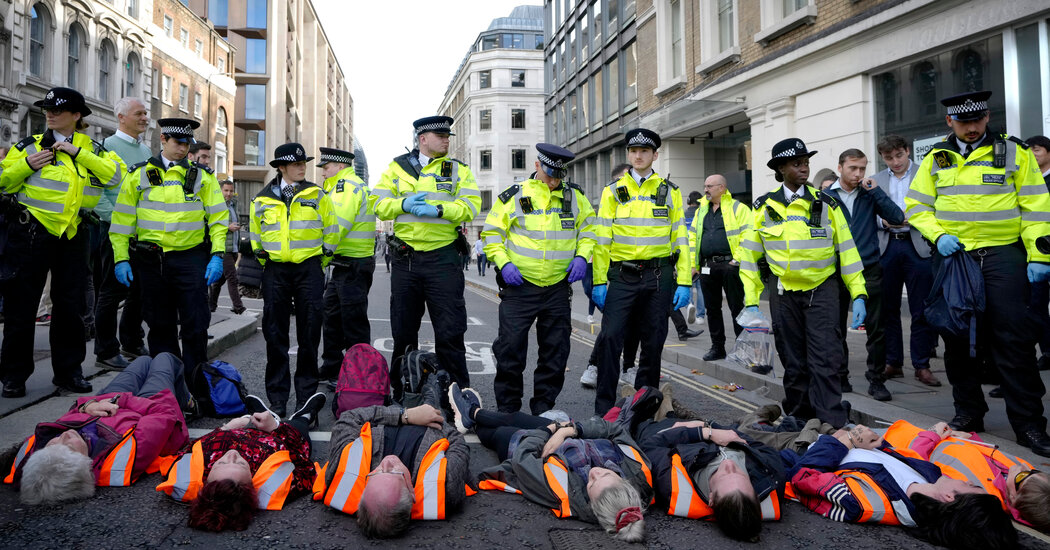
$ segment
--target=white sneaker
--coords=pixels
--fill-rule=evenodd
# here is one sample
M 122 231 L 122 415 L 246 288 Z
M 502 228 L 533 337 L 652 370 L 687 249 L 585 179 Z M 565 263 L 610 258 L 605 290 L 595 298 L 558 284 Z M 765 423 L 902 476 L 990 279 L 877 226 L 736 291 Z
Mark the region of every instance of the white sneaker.
M 686 318 L 687 322 L 691 324 L 696 322 L 697 318 L 696 313 L 696 308 L 694 304 L 689 304 L 687 308 L 687 313 Z
M 570 422 L 571 420 L 567 413 L 564 411 L 556 409 L 552 409 L 540 414 L 539 416 L 551 420 L 552 422 L 559 423 Z
M 706 316 L 701 315 L 703 316 L 697 316 L 696 319 L 696 324 L 700 324 L 701 325 L 705 324 L 706 320 Z
M 620 378 L 620 382 L 627 385 L 634 386 L 636 377 L 638 373 L 638 367 L 637 366 L 629 368 L 627 371 L 622 372 Z
M 583 387 L 592 389 L 596 387 L 597 377 L 597 367 L 594 365 L 588 365 L 585 371 L 581 377 L 580 382 Z
M 589 324 L 593 324 L 594 322 L 594 316 L 591 314 L 590 313 L 587 317 L 587 321 Z

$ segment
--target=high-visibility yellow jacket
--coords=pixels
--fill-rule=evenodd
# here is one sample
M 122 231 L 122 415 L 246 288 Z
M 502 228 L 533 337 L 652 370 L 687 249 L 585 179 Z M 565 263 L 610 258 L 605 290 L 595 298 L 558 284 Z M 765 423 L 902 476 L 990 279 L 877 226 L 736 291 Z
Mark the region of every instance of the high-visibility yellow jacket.
M 740 254 L 740 242 L 745 232 L 751 228 L 753 214 L 749 206 L 732 198 L 731 194 L 727 189 L 722 195 L 719 208 L 732 255 L 735 260 L 739 262 L 742 258 Z M 700 260 L 700 244 L 702 239 L 703 225 L 703 219 L 712 207 L 709 199 L 703 198 L 694 216 L 689 233 L 690 250 L 693 254 L 693 265 L 698 267 Z
M 555 190 L 550 190 L 547 184 L 537 179 L 529 179 L 502 192 L 487 217 L 482 233 L 485 243 L 484 252 L 491 261 L 501 268 L 508 262 L 514 263 L 525 279 L 538 286 L 551 286 L 567 277 L 566 269 L 575 256 L 590 258 L 596 239 L 593 208 L 579 187 L 563 183 Z
M 113 247 L 115 262 L 129 260 L 129 241 L 134 236 L 139 241 L 156 244 L 166 252 L 186 250 L 205 242 L 206 230 L 211 242 L 211 254 L 224 253 L 226 235 L 229 223 L 229 213 L 215 177 L 207 167 L 189 162 L 174 165 L 166 171 L 162 159 L 155 157 L 131 167 L 124 180 L 113 211 L 109 237 Z
M 369 257 L 373 254 L 375 245 L 375 203 L 378 197 L 370 193 L 368 185 L 357 176 L 352 167 L 347 167 L 325 181 L 324 188 L 331 201 L 334 214 L 338 224 L 336 255 L 357 258 Z
M 905 200 L 905 210 L 909 223 L 933 243 L 944 233 L 956 236 L 967 250 L 1012 244 L 1021 238 L 1028 253 L 1028 261 L 1050 262 L 1050 256 L 1039 252 L 1035 245 L 1035 238 L 1050 234 L 1050 198 L 1034 155 L 1024 147 L 1020 147 L 1006 135 L 1000 136 L 1006 147 L 1006 167 L 997 169 L 993 165 L 993 144 L 996 138 L 987 133 L 985 140 L 965 159 L 959 152 L 953 135 L 935 145 L 922 161 Z
M 118 186 L 127 168 L 119 156 L 107 150 L 84 134 L 74 132 L 72 144 L 81 149 L 74 159 L 64 152 L 57 151 L 53 163 L 36 170 L 29 166 L 25 158 L 41 150 L 41 140 L 52 131 L 25 138 L 12 147 L 4 160 L 0 162 L 0 193 L 13 193 L 19 203 L 26 207 L 30 214 L 53 235 L 71 238 L 76 235 L 80 219 L 79 212 L 83 210 L 90 211 L 97 205 L 103 188 Z
M 610 262 L 653 259 L 669 257 L 678 252 L 678 257 L 675 266 L 678 285 L 692 285 L 691 266 L 687 229 L 683 216 L 683 200 L 679 187 L 654 172 L 639 185 L 628 170 L 618 181 L 609 184 L 602 191 L 596 222 L 597 243 L 594 248 L 593 281 L 595 285 L 606 284 Z M 660 193 L 665 195 L 662 202 L 659 197 Z
M 375 207 L 376 216 L 382 220 L 394 220 L 394 234 L 417 251 L 429 251 L 448 245 L 456 239 L 458 225 L 474 218 L 480 210 L 481 200 L 476 181 L 468 166 L 460 161 L 447 157 L 434 158 L 425 166 L 418 166 L 418 151 L 413 151 L 395 158 L 383 174 L 379 183 L 373 191 L 378 198 Z M 427 193 L 426 200 L 429 204 L 440 205 L 444 208 L 442 218 L 418 217 L 404 211 L 402 207 L 402 200 L 420 192 Z
M 773 274 L 778 277 L 780 286 L 787 291 L 804 291 L 816 288 L 835 272 L 837 264 L 841 266 L 842 277 L 853 299 L 866 296 L 863 264 L 855 245 L 845 217 L 838 201 L 819 191 L 820 213 L 818 224 L 811 224 L 817 198 L 812 187 L 805 184 L 801 198 L 785 205 L 783 186 L 769 193 L 756 202 L 752 227 L 741 240 L 741 278 L 745 292 L 745 306 L 758 305 L 763 286 L 759 273 L 758 262 L 764 254 Z
M 299 189 L 288 206 L 274 187 L 280 183 L 279 176 L 262 188 L 253 200 L 250 212 L 250 237 L 254 252 L 266 251 L 269 257 L 261 262 L 270 261 L 299 263 L 311 257 L 324 254 L 323 264 L 327 266 L 328 258 L 335 251 L 338 235 L 338 227 L 329 197 L 315 184 L 305 181 L 298 184 Z

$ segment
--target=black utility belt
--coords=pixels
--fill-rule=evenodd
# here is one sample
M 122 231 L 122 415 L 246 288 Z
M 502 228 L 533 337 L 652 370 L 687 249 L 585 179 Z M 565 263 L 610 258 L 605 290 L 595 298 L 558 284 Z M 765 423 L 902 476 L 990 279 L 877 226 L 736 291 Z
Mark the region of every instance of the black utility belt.
M 889 232 L 889 238 L 899 240 L 910 240 L 910 232 Z
M 701 260 L 701 264 L 722 263 L 730 262 L 734 259 L 732 255 L 717 255 L 713 256 L 706 257 Z
M 368 258 L 369 257 L 358 258 L 341 255 L 336 254 L 332 257 L 330 261 L 330 265 L 337 267 L 351 267 L 357 263 Z
M 618 261 L 613 261 L 610 263 L 611 267 L 617 267 L 623 270 L 625 269 L 629 271 L 640 272 L 646 269 L 654 269 L 666 266 L 672 265 L 672 259 L 669 255 L 668 257 L 655 258 L 642 260 Z

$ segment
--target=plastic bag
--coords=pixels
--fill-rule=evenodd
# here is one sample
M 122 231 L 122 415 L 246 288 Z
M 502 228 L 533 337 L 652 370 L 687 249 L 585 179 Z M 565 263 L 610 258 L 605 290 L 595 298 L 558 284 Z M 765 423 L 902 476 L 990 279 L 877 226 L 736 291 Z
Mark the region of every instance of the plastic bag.
M 776 350 L 770 322 L 761 311 L 744 309 L 737 317 L 737 323 L 742 326 L 744 330 L 736 340 L 734 351 L 726 358 L 758 374 L 772 374 Z

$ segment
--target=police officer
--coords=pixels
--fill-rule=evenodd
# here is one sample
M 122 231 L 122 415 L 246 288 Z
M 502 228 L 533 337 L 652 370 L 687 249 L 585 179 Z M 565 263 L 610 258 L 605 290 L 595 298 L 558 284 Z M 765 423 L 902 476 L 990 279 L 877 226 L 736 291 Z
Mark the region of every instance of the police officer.
M 596 224 L 597 244 L 594 249 L 592 298 L 603 311 L 601 334 L 596 344 L 599 348 L 595 412 L 603 416 L 613 405 L 619 373 L 618 362 L 623 346 L 628 323 L 642 332 L 640 358 L 634 387 L 655 386 L 659 384 L 661 351 L 667 334 L 667 320 L 672 309 L 680 309 L 688 304 L 692 280 L 687 230 L 683 215 L 683 201 L 680 188 L 653 171 L 652 165 L 658 156 L 661 137 L 648 129 L 637 128 L 626 132 L 627 161 L 633 166 L 621 178 L 605 187 L 601 196 Z
M 1037 249 L 1035 239 L 1050 234 L 1050 199 L 1035 158 L 1025 143 L 1011 136 L 988 132 L 990 90 L 953 95 L 940 101 L 947 109 L 946 123 L 952 131 L 924 157 L 905 200 L 908 222 L 935 245 L 934 267 L 939 270 L 945 257 L 963 250 L 977 260 L 984 276 L 985 310 L 979 321 L 979 339 L 1000 371 L 1008 418 L 1020 444 L 1043 456 L 1050 456 L 1050 445 L 1042 401 L 1045 389 L 1036 366 L 1033 327 L 1038 326 L 1034 313 L 1027 310 L 1029 283 L 1050 279 L 1050 256 Z M 983 417 L 988 409 L 981 391 L 980 364 L 970 356 L 968 338 L 945 337 L 945 367 L 953 392 L 956 415 L 948 425 L 959 431 L 983 431 Z
M 752 229 L 746 232 L 741 242 L 741 277 L 744 287 L 746 308 L 757 314 L 759 299 L 763 287 L 758 264 L 764 255 L 770 270 L 777 279 L 775 292 L 771 292 L 770 305 L 776 347 L 784 368 L 784 413 L 804 418 L 816 417 L 836 428 L 848 423 L 848 414 L 841 401 L 841 387 L 837 370 L 842 359 L 842 335 L 839 325 L 839 288 L 831 277 L 839 264 L 842 277 L 853 299 L 853 327 L 858 328 L 865 318 L 865 284 L 862 272 L 863 265 L 850 233 L 847 220 L 838 201 L 808 185 L 809 159 L 817 151 L 808 151 L 801 139 L 789 138 L 775 144 L 767 165 L 784 184 L 755 201 Z
M 186 158 L 195 130 L 201 125 L 193 119 L 167 118 L 158 120 L 161 133 L 161 151 L 146 161 L 131 166 L 124 180 L 113 211 L 109 237 L 113 248 L 116 279 L 127 287 L 136 278 L 141 289 L 143 315 L 149 329 L 147 337 L 151 356 L 166 352 L 180 356 L 189 370 L 207 359 L 207 331 L 210 321 L 207 287 L 222 275 L 224 246 L 229 214 L 217 181 L 211 170 Z M 181 354 L 179 346 L 180 334 L 182 342 Z
M 583 278 L 595 243 L 593 208 L 577 185 L 563 182 L 566 172 L 566 164 L 574 158 L 573 153 L 561 147 L 540 142 L 533 177 L 503 191 L 487 217 L 482 235 L 485 240 L 485 252 L 499 268 L 496 279 L 500 286 L 499 333 L 492 346 L 498 368 L 493 385 L 499 412 L 516 412 L 520 409 L 523 392 L 523 380 L 530 329 L 535 321 L 537 329 L 538 358 L 534 379 L 534 394 L 530 402 L 531 414 L 538 415 L 552 409 L 563 385 L 566 362 L 569 356 L 571 327 L 571 284 Z
M 417 149 L 393 159 L 373 192 L 378 198 L 375 208 L 377 217 L 382 220 L 394 220 L 394 234 L 391 240 L 394 259 L 391 280 L 391 320 L 394 345 L 392 363 L 396 364 L 408 347 L 418 347 L 418 332 L 425 307 L 429 311 L 435 335 L 436 351 L 441 366 L 460 387 L 469 387 L 463 336 L 466 330 L 466 314 L 464 298 L 464 278 L 460 254 L 468 250 L 466 242 L 457 231 L 459 224 L 473 219 L 479 212 L 481 200 L 475 179 L 467 164 L 447 156 L 453 118 L 444 116 L 432 116 L 416 120 L 413 124 L 418 142 Z M 397 377 L 391 377 L 396 395 L 401 393 L 401 384 Z
M 375 262 L 373 254 L 375 239 L 375 195 L 371 195 L 367 184 L 356 175 L 353 166 L 354 153 L 321 146 L 319 166 L 325 178 L 324 187 L 331 201 L 338 228 L 337 246 L 332 261 L 332 278 L 324 291 L 324 345 L 322 360 L 321 378 L 337 378 L 345 350 L 359 343 L 371 343 L 370 328 L 367 313 L 369 292 L 372 284 Z
M 87 232 L 80 222 L 97 204 L 104 188 L 117 186 L 124 171 L 123 161 L 81 132 L 87 125 L 83 119 L 92 113 L 80 93 L 68 88 L 53 88 L 34 106 L 42 108 L 48 128 L 43 134 L 26 137 L 12 147 L 0 165 L 0 207 L 6 220 L 6 242 L 0 243 L 0 289 L 3 293 L 5 323 L 3 343 L 0 349 L 0 376 L 3 382 L 2 397 L 22 397 L 26 395 L 25 382 L 34 370 L 33 348 L 36 310 L 48 273 L 52 276 L 51 290 L 53 306 L 50 333 L 52 348 L 53 383 L 60 388 L 79 393 L 92 392 L 92 386 L 83 377 L 81 365 L 86 354 L 84 316 L 89 253 Z
M 306 163 L 315 157 L 306 157 L 304 149 L 299 143 L 287 143 L 276 148 L 270 164 L 279 172 L 254 198 L 250 210 L 250 232 L 253 251 L 264 267 L 262 280 L 263 312 L 263 334 L 267 344 L 266 389 L 271 409 L 280 416 L 285 416 L 290 389 L 289 339 L 290 319 L 294 299 L 298 348 L 295 378 L 296 402 L 299 408 L 304 407 L 317 390 L 318 380 L 317 356 L 321 333 L 324 275 L 323 271 L 335 249 L 338 228 L 332 210 L 331 200 L 319 186 L 305 180 Z

